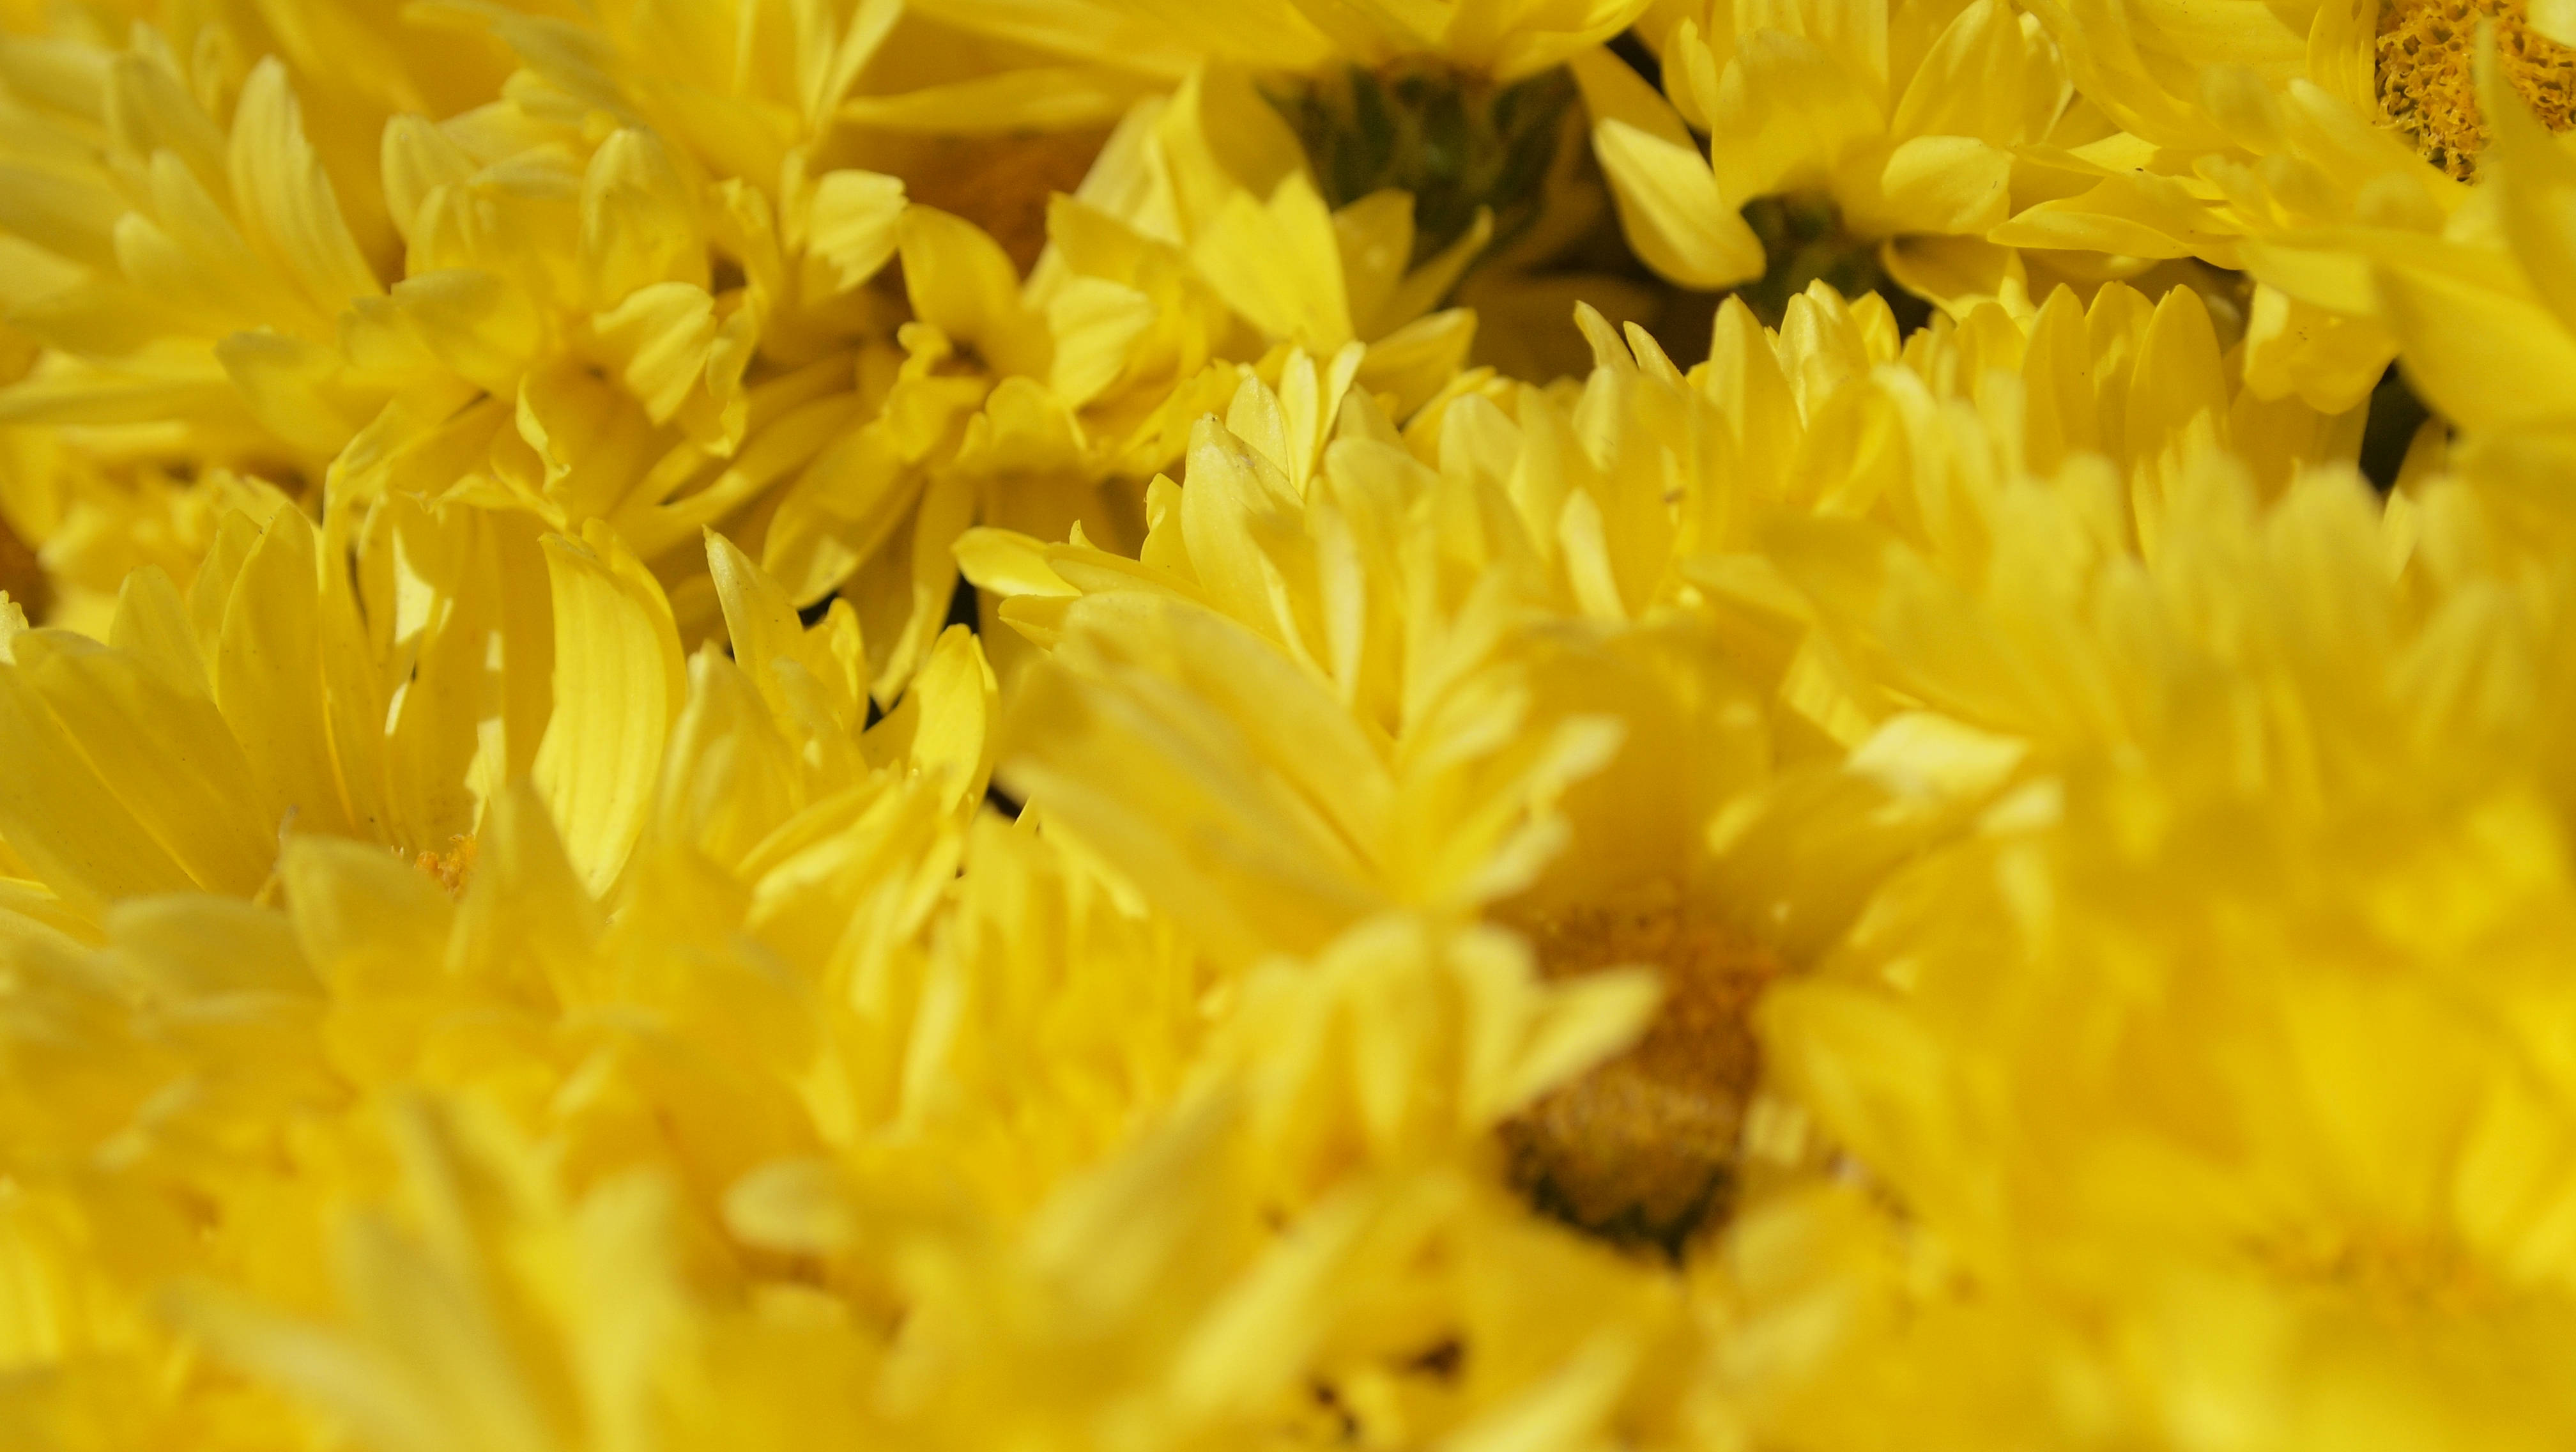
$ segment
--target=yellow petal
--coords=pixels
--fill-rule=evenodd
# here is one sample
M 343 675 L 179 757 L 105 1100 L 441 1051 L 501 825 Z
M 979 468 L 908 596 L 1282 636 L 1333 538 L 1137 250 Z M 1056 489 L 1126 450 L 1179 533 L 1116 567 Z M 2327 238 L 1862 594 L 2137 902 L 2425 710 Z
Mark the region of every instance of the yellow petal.
M 832 291 L 848 291 L 870 280 L 895 253 L 905 193 L 901 179 L 861 170 L 835 170 L 818 179 L 810 202 L 806 228 L 806 254 L 826 267 Z M 808 292 L 820 292 L 809 281 Z
M 188 871 L 122 803 L 16 666 L 0 667 L 0 751 L 12 765 L 0 775 L 0 839 L 77 912 L 94 917 L 116 897 L 187 890 L 197 885 Z M 17 635 L 21 644 L 35 633 Z
M 557 828 L 544 799 L 542 774 L 533 781 L 516 784 L 495 797 L 478 835 L 474 870 L 455 918 L 445 957 L 448 973 L 516 999 L 549 994 L 567 1006 L 597 1002 L 607 989 L 601 975 L 610 969 L 597 947 L 605 924 L 596 903 L 598 874 L 569 853 L 575 844 Z M 635 789 L 640 803 L 658 775 L 648 770 Z
M 365 425 L 376 399 L 354 400 L 342 385 L 347 366 L 336 350 L 266 328 L 230 335 L 216 346 L 216 355 L 254 417 L 288 443 L 323 458 L 334 455 Z
M 1624 232 L 1641 259 L 1661 275 L 1685 287 L 1713 290 L 1761 276 L 1766 263 L 1760 241 L 1722 194 L 1711 167 L 1669 106 L 1623 63 L 1603 52 L 1579 55 L 1573 65 L 1592 115 L 1594 149 L 1612 185 Z
M 1050 376 L 1051 388 L 1067 405 L 1078 408 L 1105 393 L 1127 369 L 1132 346 L 1150 331 L 1161 316 L 1148 294 L 1107 279 L 1077 275 L 1063 284 L 1047 302 L 1046 317 L 1057 344 Z
M 2006 220 L 2009 208 L 2010 154 L 1982 140 L 1962 135 L 1917 136 L 1897 146 L 1876 178 L 1874 195 L 1846 200 L 1847 215 L 1855 227 L 1890 236 L 1902 233 L 1980 236 Z
M 1301 169 L 1284 176 L 1265 200 L 1240 190 L 1225 199 L 1191 247 L 1192 262 L 1230 308 L 1270 338 L 1318 351 L 1332 351 L 1353 338 L 1351 311 L 1344 284 L 1340 244 L 1334 222 L 1311 178 Z
M 1047 544 L 1028 536 L 997 528 L 977 527 L 962 534 L 953 548 L 966 578 L 982 590 L 1008 598 L 1027 596 L 1068 599 L 1081 593 L 1061 578 L 1047 562 Z
M 244 561 L 227 605 L 213 663 L 215 697 L 243 750 L 267 804 L 267 818 L 296 830 L 347 834 L 353 829 L 339 783 L 324 698 L 319 634 L 318 573 L 313 529 L 300 510 L 279 510 Z
M 596 895 L 615 882 L 642 827 L 672 720 L 685 700 L 686 672 L 669 606 L 651 575 L 595 521 L 579 541 L 552 535 L 545 542 L 555 620 L 554 711 L 538 748 L 533 777 L 582 879 Z
M 905 208 L 897 230 L 906 288 L 917 316 L 960 344 L 974 348 L 996 372 L 1038 378 L 1046 377 L 1052 349 L 1042 321 L 1022 302 L 1018 275 L 1000 245 L 975 224 L 936 209 L 916 205 Z
M 640 287 L 594 318 L 593 326 L 613 366 L 656 425 L 670 422 L 706 382 L 719 330 L 715 299 L 703 288 L 686 282 L 666 281 Z
M 235 106 L 229 172 L 246 231 L 269 251 L 324 316 L 334 316 L 349 299 L 382 294 L 383 289 L 348 228 L 329 179 L 304 133 L 302 115 L 290 90 L 284 65 L 271 56 L 253 67 Z
M 543 323 L 523 293 L 493 274 L 476 269 L 455 268 L 418 274 L 397 284 L 392 293 L 404 319 L 430 353 L 486 392 L 505 397 L 515 395 L 519 380 L 543 339 Z
M 135 851 L 123 826 L 129 813 L 199 887 L 246 896 L 258 890 L 274 858 L 276 821 L 263 810 L 241 751 L 211 702 L 182 694 L 142 661 L 65 631 L 29 631 L 11 641 L 7 712 L 17 717 L 14 735 L 30 749 L 26 760 L 69 773 L 57 780 L 12 782 L 31 809 L 50 801 L 58 815 L 42 821 L 23 816 L 7 828 L 11 842 L 38 841 L 44 857 L 76 867 L 93 858 L 98 866 L 56 886 L 67 896 L 178 887 L 161 876 L 161 854 Z M 95 776 L 62 760 L 66 746 L 95 765 Z M 39 775 L 12 767 L 10 778 Z M 35 863 L 39 851 L 19 847 Z
M 800 622 L 792 600 L 774 580 L 728 540 L 711 532 L 707 539 L 708 558 L 734 657 L 778 718 L 793 719 L 796 715 L 779 667 L 791 664 L 821 689 L 837 726 L 845 732 L 858 724 L 863 711 L 864 681 L 852 673 L 853 663 L 835 651 L 835 635 L 858 628 L 845 605 L 809 632 Z
M 1893 136 L 1911 139 L 1939 135 L 1969 137 L 2004 146 L 2022 140 L 2024 48 L 2018 12 L 2000 0 L 1978 0 L 1960 12 L 1941 33 L 1908 84 L 1888 129 Z
M 2477 431 L 2576 416 L 2576 341 L 2503 260 L 2457 248 L 2452 255 L 2430 266 L 2383 266 L 2377 273 L 2377 289 L 2386 323 L 2400 341 L 2407 377 L 2434 408 L 2457 424 Z
M 2493 140 L 2484 160 L 2493 164 L 2504 230 L 2529 280 L 2565 330 L 2576 334 L 2576 157 L 2571 157 L 2536 119 L 2502 77 L 2499 65 L 2486 64 L 2480 108 L 2492 117 Z
M 916 703 L 920 714 L 909 752 L 911 768 L 916 774 L 947 783 L 951 807 L 980 801 L 991 772 L 993 755 L 992 720 L 998 701 L 997 681 L 976 636 L 961 624 L 944 630 L 926 663 L 907 688 L 906 703 Z
M 581 184 L 579 254 L 583 277 L 597 308 L 613 307 L 638 289 L 659 282 L 679 282 L 704 290 L 708 280 L 707 250 L 688 188 L 663 143 L 650 132 L 627 127 L 612 133 L 593 154 Z
M 159 566 L 146 565 L 128 576 L 121 587 L 108 641 L 114 648 L 130 653 L 182 693 L 211 700 L 213 692 L 204 656 L 186 603 Z
M 726 870 L 738 870 L 748 856 L 802 805 L 804 766 L 794 745 L 779 732 L 774 713 L 741 667 L 707 648 L 690 659 L 690 699 L 676 722 L 661 781 L 653 831 L 658 841 L 686 843 Z M 840 761 L 817 763 L 824 768 L 859 775 L 858 750 L 854 740 Z
M 425 996 L 437 988 L 454 908 L 430 875 L 374 844 L 320 836 L 289 838 L 278 868 L 304 957 L 336 997 L 349 1002 Z

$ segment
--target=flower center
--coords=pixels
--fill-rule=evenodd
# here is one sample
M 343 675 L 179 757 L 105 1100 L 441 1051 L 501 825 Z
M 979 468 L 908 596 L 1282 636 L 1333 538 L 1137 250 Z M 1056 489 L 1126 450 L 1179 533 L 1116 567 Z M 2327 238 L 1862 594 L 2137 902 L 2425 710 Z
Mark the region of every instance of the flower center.
M 1769 950 L 1735 928 L 1699 919 L 1668 885 L 1617 904 L 1586 907 L 1521 924 L 1535 945 L 1544 975 L 1557 979 L 1632 963 L 1651 966 L 1663 977 L 1664 1002 L 1649 1030 L 1632 1049 L 1537 1102 L 1503 1128 L 1514 1181 L 1544 1209 L 1616 1241 L 1655 1243 L 1674 1253 L 1694 1229 L 1726 1215 L 1731 1198 L 1741 1125 L 1760 1072 L 1759 1048 L 1750 1026 L 1751 1009 L 1780 966 Z
M 1409 59 L 1374 70 L 1352 67 L 1268 97 L 1297 132 L 1328 205 L 1338 208 L 1390 187 L 1413 194 L 1416 226 L 1413 263 L 1418 264 L 1467 234 L 1479 206 L 1492 209 L 1494 230 L 1484 255 L 1499 255 L 1536 222 L 1547 178 L 1570 124 L 1579 120 L 1574 83 L 1562 68 L 1505 85 L 1428 60 Z
M 2316 1291 L 2339 1295 L 2385 1323 L 2403 1325 L 2424 1314 L 2465 1315 L 2492 1309 L 2500 1290 L 2458 1246 L 2419 1234 L 2336 1227 L 2271 1238 L 2257 1245 L 2256 1254 L 2273 1272 Z
M 442 851 L 418 853 L 414 860 L 415 867 L 435 880 L 453 897 L 460 897 L 473 871 L 477 854 L 477 840 L 472 834 L 451 837 L 448 847 Z
M 1754 199 L 1741 210 L 1745 220 L 1762 242 L 1768 263 L 1763 277 L 1735 288 L 1735 293 L 1767 327 L 1781 326 L 1790 301 L 1821 279 L 1848 301 L 1875 291 L 1888 303 L 1906 333 L 1928 322 L 1930 307 L 1890 279 L 1882 263 L 1879 240 L 1846 231 L 1837 203 L 1822 193 L 1793 193 Z
M 1107 138 L 1105 130 L 1089 129 L 1062 132 L 925 137 L 900 169 L 905 180 L 908 199 L 972 221 L 996 240 L 1025 276 L 1047 244 L 1048 205 L 1055 192 L 1074 193 L 1088 173 Z
M 2553 133 L 2576 125 L 2576 50 L 2529 32 L 2526 0 L 2385 0 L 2379 14 L 2376 42 L 2376 88 L 2383 115 L 2412 141 L 2421 155 L 2456 179 L 2472 180 L 2489 133 L 2476 104 L 2475 54 L 2480 19 L 2493 19 L 2498 62 L 2511 88 Z

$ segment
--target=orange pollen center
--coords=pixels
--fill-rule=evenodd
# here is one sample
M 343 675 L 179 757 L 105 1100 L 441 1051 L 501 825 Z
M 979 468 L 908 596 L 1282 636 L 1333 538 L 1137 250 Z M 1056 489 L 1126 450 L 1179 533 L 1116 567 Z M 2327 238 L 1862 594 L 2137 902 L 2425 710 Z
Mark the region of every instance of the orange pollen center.
M 2388 1233 L 2339 1227 L 2305 1234 L 2271 1238 L 2256 1246 L 2256 1255 L 2274 1273 L 2318 1291 L 2343 1297 L 2382 1322 L 2401 1325 L 2423 1314 L 2474 1314 L 2492 1309 L 2499 1291 L 2473 1260 L 2455 1245 L 2412 1232 Z
M 1087 129 L 1064 132 L 926 138 L 919 143 L 920 151 L 901 167 L 910 200 L 971 220 L 993 237 L 1024 274 L 1046 246 L 1049 202 L 1053 194 L 1075 192 L 1108 137 L 1106 131 Z
M 1521 925 L 1533 941 L 1545 976 L 1559 979 L 1627 964 L 1651 966 L 1663 978 L 1664 1003 L 1643 1038 L 1625 1053 L 1545 1097 L 1503 1127 L 1514 1180 L 1542 1206 L 1572 1223 L 1616 1240 L 1656 1242 L 1674 1250 L 1695 1229 L 1727 1213 L 1741 1129 L 1760 1071 L 1759 1048 L 1750 1025 L 1751 1008 L 1781 967 L 1769 950 L 1736 928 L 1700 920 L 1667 888 L 1618 905 L 1579 909 Z
M 470 834 L 453 837 L 444 851 L 418 853 L 414 860 L 415 867 L 437 881 L 453 897 L 461 896 L 474 867 L 477 854 L 477 839 Z
M 2376 89 L 2383 116 L 2413 142 L 2420 154 L 2454 178 L 2472 180 L 2489 132 L 2476 104 L 2476 45 L 2481 19 L 2493 20 L 2500 69 L 2513 90 L 2553 133 L 2576 125 L 2576 50 L 2529 32 L 2526 0 L 2385 0 L 2379 13 L 2375 50 Z

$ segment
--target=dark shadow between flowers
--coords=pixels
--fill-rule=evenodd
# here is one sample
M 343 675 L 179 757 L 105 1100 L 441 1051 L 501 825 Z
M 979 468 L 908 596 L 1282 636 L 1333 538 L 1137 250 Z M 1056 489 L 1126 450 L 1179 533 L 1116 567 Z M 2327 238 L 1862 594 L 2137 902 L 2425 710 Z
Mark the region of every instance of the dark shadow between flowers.
M 961 576 L 956 582 L 941 628 L 962 625 L 972 632 L 981 633 L 979 595 L 972 583 Z M 985 795 L 986 804 L 1007 818 L 1017 820 L 1023 804 L 1007 793 L 997 784 L 988 784 Z M 798 618 L 803 626 L 810 629 L 822 621 L 839 595 L 833 592 L 798 610 Z M 873 727 L 884 718 L 885 712 L 871 696 L 867 702 L 866 727 Z
M 2391 363 L 2370 397 L 2358 462 L 2361 473 L 2380 494 L 2391 492 L 2420 429 L 2434 416 L 2405 380 L 2398 365 Z

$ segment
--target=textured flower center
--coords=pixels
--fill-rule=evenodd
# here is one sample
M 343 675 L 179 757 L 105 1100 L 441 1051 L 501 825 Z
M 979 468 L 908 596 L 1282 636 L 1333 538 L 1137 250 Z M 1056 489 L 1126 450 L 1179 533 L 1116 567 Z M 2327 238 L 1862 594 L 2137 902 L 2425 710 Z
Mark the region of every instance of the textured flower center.
M 2264 1243 L 2258 1252 L 2274 1272 L 2315 1289 L 2340 1295 L 2384 1323 L 2403 1326 L 2426 1314 L 2471 1315 L 2494 1305 L 2497 1291 L 2473 1260 L 2457 1246 L 2412 1232 L 2392 1234 L 2340 1229 L 2325 1233 L 2281 1238 Z
M 1768 950 L 1735 928 L 1698 919 L 1668 886 L 1626 902 L 1578 909 L 1522 925 L 1534 942 L 1545 976 L 1558 979 L 1632 963 L 1652 966 L 1663 977 L 1664 1002 L 1648 1032 L 1631 1050 L 1545 1097 L 1504 1127 L 1514 1178 L 1542 1207 L 1579 1226 L 1618 1240 L 1655 1242 L 1674 1250 L 1695 1228 L 1727 1213 L 1741 1125 L 1760 1070 L 1759 1048 L 1750 1026 L 1751 1009 L 1780 966 Z
M 1478 207 L 1491 208 L 1495 225 L 1487 255 L 1498 254 L 1536 222 L 1547 178 L 1571 123 L 1580 120 L 1573 81 L 1562 69 L 1504 85 L 1427 60 L 1409 60 L 1376 70 L 1352 68 L 1271 95 L 1271 101 L 1296 129 L 1328 204 L 1337 208 L 1389 187 L 1414 196 L 1416 231 L 1413 262 L 1418 263 L 1454 242 L 1472 227 Z
M 2385 0 L 2379 13 L 2376 44 L 2376 88 L 2383 115 L 2412 141 L 2421 155 L 2457 179 L 2472 180 L 2488 135 L 2476 103 L 2475 55 L 2480 20 L 2493 19 L 2499 66 L 2512 89 L 2553 133 L 2576 125 L 2576 50 L 2529 32 L 2526 0 Z
M 477 839 L 470 834 L 453 837 L 445 850 L 416 854 L 414 866 L 435 880 L 453 897 L 461 896 L 474 868 L 477 854 Z
M 1024 274 L 1047 245 L 1047 210 L 1053 194 L 1075 192 L 1105 144 L 1107 133 L 1096 129 L 1053 133 L 1014 133 L 996 136 L 947 136 L 921 139 L 920 150 L 903 168 L 908 199 L 971 220 L 995 239 Z
M 1743 216 L 1764 246 L 1768 265 L 1763 276 L 1736 289 L 1736 294 L 1766 326 L 1780 327 L 1790 301 L 1821 279 L 1848 300 L 1874 291 L 1886 301 L 1907 330 L 1928 321 L 1929 307 L 1894 283 L 1883 268 L 1879 240 L 1847 231 L 1838 204 L 1822 193 L 1793 193 L 1756 199 L 1743 207 Z

